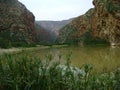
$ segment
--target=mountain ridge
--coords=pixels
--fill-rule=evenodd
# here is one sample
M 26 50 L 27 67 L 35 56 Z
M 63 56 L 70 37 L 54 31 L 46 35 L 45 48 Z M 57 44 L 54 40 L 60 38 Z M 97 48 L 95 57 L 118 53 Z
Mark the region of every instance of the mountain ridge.
M 57 31 L 64 26 L 69 23 L 73 20 L 73 18 L 71 19 L 58 21 L 47 20 L 49 21 L 45 20 L 44 22 L 44 20 L 38 21 L 35 22 L 40 25 L 42 27 L 47 30 L 56 31 Z

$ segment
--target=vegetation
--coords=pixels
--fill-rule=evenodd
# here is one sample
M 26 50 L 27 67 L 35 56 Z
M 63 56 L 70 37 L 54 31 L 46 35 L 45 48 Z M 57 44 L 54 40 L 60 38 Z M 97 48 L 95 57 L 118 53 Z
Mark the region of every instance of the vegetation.
M 68 24 L 69 25 L 67 25 L 61 29 L 59 33 L 59 37 L 57 38 L 56 43 L 57 43 L 64 44 L 62 43 L 66 44 L 70 44 L 75 43 L 75 41 L 73 37 L 72 36 L 73 34 L 76 30 L 76 28 Z
M 80 68 L 78 68 L 70 66 L 70 61 L 71 53 L 67 54 L 66 56 L 66 60 L 67 62 L 63 65 L 61 65 L 60 61 L 62 56 L 60 54 L 59 57 L 59 61 L 57 62 L 50 61 L 54 58 L 53 57 L 51 54 L 46 55 L 46 57 L 44 61 L 41 61 L 41 59 L 36 57 L 33 57 L 29 56 L 29 53 L 25 51 L 22 51 L 22 54 L 18 53 L 12 54 L 7 54 L 0 56 L 0 90 L 119 90 L 120 88 L 120 69 L 117 69 L 116 71 L 108 73 L 101 74 L 97 74 L 93 73 L 93 65 L 90 64 L 84 65 Z
M 86 45 L 90 45 L 105 44 L 109 44 L 109 42 L 108 42 L 104 39 L 102 39 L 98 37 L 94 37 L 91 30 L 89 30 L 85 33 L 82 35 L 79 34 L 81 33 L 77 31 L 74 27 L 70 26 L 68 27 L 67 25 L 63 30 L 63 32 L 61 29 L 61 38 L 60 36 L 57 42 L 61 42 L 59 43 L 64 42 L 65 44 L 74 45 L 82 44 Z
M 86 45 L 91 45 L 104 44 L 109 44 L 109 42 L 108 42 L 104 39 L 99 38 L 97 37 L 93 37 L 91 30 L 89 30 L 89 31 L 85 33 L 85 34 L 80 37 L 80 41 L 84 42 L 82 43 Z
M 1 38 L 0 39 L 0 47 L 3 48 L 10 48 L 11 46 L 11 42 L 8 40 Z
M 33 43 L 29 44 L 25 42 L 20 41 L 18 42 L 13 42 L 7 39 L 0 37 L 0 43 L 1 41 L 0 46 L 0 48 L 5 48 L 18 47 L 35 47 L 35 44 Z
M 108 1 L 107 6 L 106 4 L 107 11 L 111 13 L 116 12 L 120 10 L 120 4 L 119 3 L 117 4 L 111 3 L 113 2 Z

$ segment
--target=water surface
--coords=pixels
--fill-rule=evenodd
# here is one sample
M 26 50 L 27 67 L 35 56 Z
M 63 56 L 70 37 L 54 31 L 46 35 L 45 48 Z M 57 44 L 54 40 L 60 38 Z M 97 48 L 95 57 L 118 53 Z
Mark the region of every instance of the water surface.
M 106 46 L 101 46 L 97 47 L 93 46 L 92 47 L 88 46 L 90 47 L 63 47 L 55 48 L 55 47 L 43 49 L 38 49 L 34 51 L 33 50 L 33 55 L 35 56 L 39 56 L 43 59 L 46 55 L 47 54 L 51 53 L 54 57 L 54 60 L 58 60 L 59 59 L 58 56 L 60 55 L 62 56 L 61 61 L 61 62 L 65 62 L 66 60 L 66 55 L 71 52 L 72 52 L 71 57 L 71 64 L 74 66 L 80 67 L 85 64 L 93 64 L 96 70 L 99 71 L 111 71 L 119 67 L 120 67 L 120 47 L 114 47 L 114 48 Z

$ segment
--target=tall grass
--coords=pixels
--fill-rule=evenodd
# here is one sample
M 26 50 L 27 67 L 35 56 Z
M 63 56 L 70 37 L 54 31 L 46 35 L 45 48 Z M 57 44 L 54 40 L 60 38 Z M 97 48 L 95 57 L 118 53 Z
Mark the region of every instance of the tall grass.
M 98 74 L 93 73 L 93 69 L 94 69 L 93 65 L 90 64 L 84 65 L 80 68 L 70 66 L 70 61 L 71 53 L 67 55 L 66 56 L 66 63 L 61 65 L 60 60 L 62 56 L 60 54 L 59 57 L 59 61 L 57 62 L 52 62 L 53 57 L 54 58 L 51 54 L 47 55 L 46 54 L 45 62 L 41 61 L 41 59 L 36 57 L 30 57 L 28 52 L 24 52 L 23 54 L 15 53 L 17 54 L 5 54 L 1 56 L 0 57 L 0 90 L 120 90 L 120 69 L 117 69 L 117 70 L 110 73 Z

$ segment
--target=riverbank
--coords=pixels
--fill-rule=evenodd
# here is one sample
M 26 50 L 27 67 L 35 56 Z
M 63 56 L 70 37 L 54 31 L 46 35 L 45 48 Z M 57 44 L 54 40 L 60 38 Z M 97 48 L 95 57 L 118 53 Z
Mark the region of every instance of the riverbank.
M 69 45 L 56 45 L 48 46 L 40 45 L 36 45 L 36 47 L 23 47 L 13 48 L 15 47 L 7 49 L 0 48 L 0 54 L 9 53 L 18 52 L 24 50 L 32 50 L 43 49 L 52 48 L 56 48 L 67 47 Z
M 19 48 L 15 48 L 5 49 L 1 49 L 0 47 L 0 54 L 9 53 L 11 53 L 21 51 L 21 49 Z
M 118 90 L 120 89 L 119 85 L 120 87 L 119 79 L 120 81 L 120 70 L 119 68 L 112 72 L 105 73 L 99 74 L 93 72 L 94 68 L 94 66 L 90 64 L 86 64 L 79 68 L 71 66 L 70 59 L 70 55 L 68 55 L 66 63 L 61 65 L 62 64 L 58 62 L 54 62 L 53 64 L 52 59 L 53 59 L 51 55 L 47 55 L 45 60 L 47 61 L 43 62 L 42 62 L 40 58 L 36 57 L 32 57 L 30 56 L 30 52 L 26 52 L 19 54 L 20 53 L 12 54 L 6 54 L 2 56 L 0 56 L 0 90 Z M 61 59 L 60 56 L 59 59 Z
M 67 55 L 67 54 L 71 53 L 72 54 L 70 60 L 71 58 L 71 62 L 72 66 L 80 67 L 85 64 L 87 63 L 92 64 L 93 64 L 96 70 L 95 71 L 103 73 L 105 72 L 109 72 L 114 70 L 120 66 L 120 55 L 119 51 L 120 53 L 120 48 L 118 47 L 113 48 L 109 46 L 87 46 L 81 47 L 73 46 L 61 45 L 45 46 L 37 45 L 39 46 L 27 48 L 18 48 L 4 49 L 0 49 L 0 55 L 3 55 L 4 53 L 8 53 L 12 54 L 19 53 L 20 56 L 21 54 L 21 56 L 25 54 L 25 52 L 29 54 L 27 56 L 31 57 L 32 58 L 38 57 L 41 58 L 42 61 L 44 61 L 46 56 L 47 55 L 51 54 L 53 58 L 53 61 L 58 61 L 59 59 L 60 56 L 61 58 L 61 62 L 64 63 L 66 59 Z

